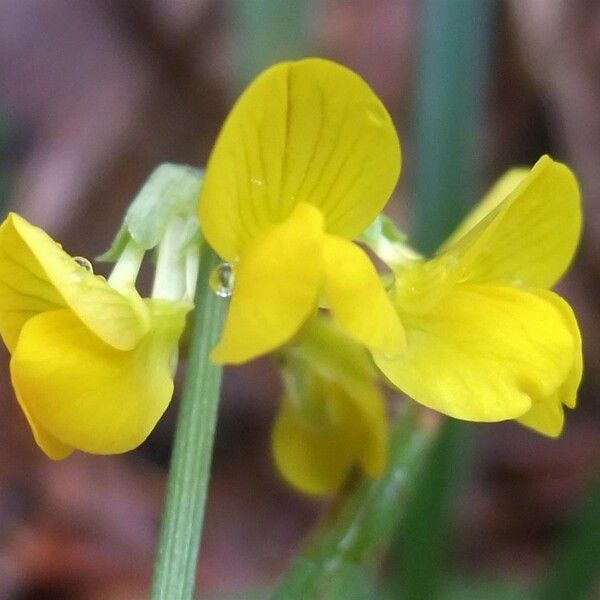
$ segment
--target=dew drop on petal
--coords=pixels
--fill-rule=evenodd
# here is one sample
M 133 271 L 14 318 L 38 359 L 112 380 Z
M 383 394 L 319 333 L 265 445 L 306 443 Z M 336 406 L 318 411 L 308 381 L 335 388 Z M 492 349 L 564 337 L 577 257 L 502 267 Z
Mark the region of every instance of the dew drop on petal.
M 383 358 L 388 361 L 393 361 L 398 359 L 402 356 L 403 352 L 401 351 L 397 351 L 389 352 L 389 351 L 383 353 Z
M 212 289 L 219 297 L 228 298 L 232 295 L 234 283 L 234 271 L 233 267 L 230 263 L 224 262 L 213 270 L 210 276 L 210 285 Z
M 380 107 L 370 107 L 366 107 L 366 115 L 369 121 L 374 125 L 378 127 L 384 127 L 388 125 L 388 119 L 386 113 L 382 111 Z
M 77 256 L 73 257 L 73 259 L 77 264 L 85 270 L 93 274 L 93 267 L 91 263 L 87 258 L 79 256 Z

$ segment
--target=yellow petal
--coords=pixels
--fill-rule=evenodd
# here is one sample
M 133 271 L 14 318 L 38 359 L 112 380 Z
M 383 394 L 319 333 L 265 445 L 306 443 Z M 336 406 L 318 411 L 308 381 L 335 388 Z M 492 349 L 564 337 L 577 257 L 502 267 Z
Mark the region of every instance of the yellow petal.
M 446 247 L 446 253 L 458 255 L 464 272 L 463 278 L 474 282 L 509 283 L 538 288 L 551 288 L 568 268 L 576 249 L 581 229 L 581 210 L 578 184 L 572 172 L 564 165 L 544 155 L 517 186 L 488 216 L 483 218 L 474 228 L 467 232 L 451 247 Z
M 330 382 L 325 389 L 325 416 L 319 420 L 309 417 L 288 398 L 284 399 L 272 431 L 272 449 L 278 469 L 289 483 L 305 493 L 318 495 L 335 492 L 342 484 L 354 465 L 360 465 L 368 475 L 375 477 L 381 474 L 386 461 L 387 439 L 383 400 L 375 386 L 366 386 L 351 396 L 339 385 Z
M 356 237 L 370 224 L 388 200 L 398 178 L 400 167 L 400 147 L 393 124 L 385 108 L 366 83 L 355 73 L 335 63 L 320 59 L 308 59 L 300 61 L 278 64 L 263 72 L 243 93 L 225 122 L 209 160 L 200 201 L 200 220 L 206 238 L 221 256 L 230 261 L 236 260 L 247 240 L 289 217 L 297 203 L 306 202 L 320 208 L 324 214 L 326 231 L 348 238 Z
M 124 350 L 132 348 L 148 329 L 149 323 L 148 311 L 138 294 L 132 289 L 130 295 L 125 296 L 110 287 L 103 278 L 92 274 L 78 264 L 55 242 L 42 230 L 32 225 L 18 215 L 11 213 L 0 227 L 0 332 L 9 350 L 14 351 L 23 323 L 38 313 L 67 306 L 99 337 L 116 348 Z
M 234 290 L 222 338 L 213 352 L 213 360 L 220 363 L 241 363 L 273 350 L 293 337 L 307 318 L 316 308 L 318 294 L 322 278 L 322 266 L 321 251 L 323 237 L 322 226 L 322 217 L 318 210 L 307 204 L 300 204 L 289 218 L 249 244 L 236 267 Z
M 23 412 L 29 424 L 35 440 L 38 445 L 48 457 L 54 460 L 61 460 L 67 457 L 73 452 L 74 447 L 66 445 L 61 442 L 46 430 L 37 422 L 32 417 L 18 390 L 15 388 L 15 394 Z
M 293 407 L 288 399 L 284 399 L 272 430 L 272 451 L 278 469 L 286 481 L 298 489 L 308 494 L 318 495 L 332 493 L 340 487 L 355 461 L 354 453 L 336 426 L 314 424 Z
M 355 453 L 358 461 L 368 475 L 375 477 L 381 473 L 387 461 L 388 435 L 385 402 L 378 387 L 378 374 L 373 365 L 369 354 L 362 345 L 345 336 L 335 323 L 329 318 L 320 317 L 314 320 L 301 344 L 288 349 L 289 354 L 302 360 L 314 372 L 314 376 L 319 378 L 333 386 L 338 386 L 346 394 L 338 394 L 348 410 L 353 411 L 355 425 L 359 424 L 362 432 L 361 443 L 355 446 Z
M 530 410 L 521 417 L 517 419 L 519 423 L 544 435 L 555 438 L 561 434 L 564 424 L 564 411 L 563 406 L 555 394 L 540 401 L 534 402 Z
M 535 398 L 531 410 L 518 419 L 520 423 L 550 437 L 558 437 L 562 431 L 564 420 L 563 404 L 573 409 L 576 405 L 577 392 L 582 376 L 582 357 L 581 338 L 577 322 L 570 306 L 561 298 L 552 292 L 544 291 L 537 294 L 554 305 L 561 313 L 566 324 L 571 333 L 574 345 L 573 360 L 571 368 L 566 378 L 554 393 L 544 398 Z
M 552 395 L 567 377 L 577 351 L 576 342 L 562 312 L 551 302 L 535 294 L 508 287 L 465 284 L 450 288 L 433 306 L 423 302 L 424 312 L 407 313 L 404 319 L 407 335 L 407 351 L 400 357 L 391 361 L 380 355 L 375 356 L 376 363 L 391 382 L 420 403 L 453 417 L 476 421 L 496 421 L 520 417 L 530 409 L 534 400 Z
M 583 367 L 582 342 L 581 335 L 577 321 L 572 309 L 566 301 L 554 292 L 542 290 L 535 293 L 546 301 L 554 306 L 560 313 L 566 326 L 570 333 L 573 347 L 571 368 L 567 377 L 563 382 L 557 393 L 559 401 L 570 408 L 575 408 L 577 401 L 577 392 L 582 379 Z
M 368 476 L 375 478 L 381 475 L 387 463 L 388 447 L 388 429 L 384 399 L 376 383 L 363 382 L 359 385 L 353 384 L 348 380 L 343 380 L 339 383 L 344 389 L 346 396 L 344 402 L 352 401 L 352 407 L 346 408 L 350 413 L 349 419 L 358 427 L 360 423 L 360 429 L 357 435 L 358 443 L 354 442 L 358 462 Z M 352 385 L 352 389 L 348 388 Z
M 60 458 L 60 449 L 73 448 L 97 454 L 110 454 L 128 451 L 143 442 L 167 407 L 172 395 L 171 361 L 183 328 L 189 305 L 164 301 L 148 301 L 152 327 L 133 350 L 120 351 L 100 340 L 68 309 L 44 312 L 28 320 L 23 328 L 11 360 L 11 378 L 20 402 L 31 423 L 41 448 L 51 457 Z
M 484 197 L 467 215 L 448 239 L 444 243 L 440 249 L 443 250 L 453 245 L 491 213 L 514 191 L 530 172 L 530 169 L 524 168 L 512 168 L 498 179 Z
M 375 268 L 363 250 L 354 244 L 340 237 L 328 235 L 325 239 L 323 250 L 325 269 L 325 294 L 335 319 L 347 335 L 360 342 L 372 350 L 393 356 L 399 354 L 405 348 L 405 337 L 403 328 L 397 313 L 385 290 Z
M 377 382 L 378 375 L 369 354 L 361 344 L 354 341 L 345 335 L 337 324 L 330 318 L 319 315 L 311 324 L 302 339 L 301 344 L 287 348 L 286 353 L 300 358 L 309 365 L 312 370 L 325 380 L 334 381 L 343 381 L 343 385 L 351 392 L 354 385 L 363 382 Z

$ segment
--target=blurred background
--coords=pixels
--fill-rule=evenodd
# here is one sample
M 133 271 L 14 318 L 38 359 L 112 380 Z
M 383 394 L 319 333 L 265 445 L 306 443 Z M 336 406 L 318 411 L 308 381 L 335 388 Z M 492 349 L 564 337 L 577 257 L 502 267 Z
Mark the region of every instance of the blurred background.
M 108 247 L 128 204 L 152 168 L 164 160 L 203 166 L 224 117 L 241 89 L 261 69 L 280 60 L 316 55 L 336 60 L 361 73 L 387 105 L 399 129 L 404 155 L 403 174 L 390 210 L 405 229 L 427 240 L 427 201 L 420 202 L 427 150 L 420 137 L 437 110 L 423 95 L 428 89 L 443 104 L 449 80 L 423 67 L 425 28 L 431 38 L 431 10 L 460 12 L 470 0 L 143 0 L 0 0 L 0 201 L 3 211 L 14 210 L 44 228 L 72 254 L 95 257 Z M 587 226 L 574 267 L 559 289 L 575 308 L 583 331 L 586 371 L 578 410 L 569 414 L 563 438 L 552 442 L 512 424 L 470 425 L 461 433 L 467 459 L 454 463 L 460 486 L 447 517 L 451 530 L 449 564 L 459 578 L 508 586 L 519 599 L 519 590 L 544 576 L 573 513 L 587 495 L 600 459 L 600 4 L 592 0 L 480 0 L 487 8 L 472 25 L 485 39 L 475 50 L 478 82 L 449 100 L 456 111 L 480 110 L 474 127 L 465 129 L 477 172 L 471 191 L 454 199 L 441 170 L 435 200 L 448 221 L 435 226 L 448 229 L 459 212 L 470 206 L 497 176 L 514 164 L 533 164 L 543 152 L 568 163 L 580 178 Z M 7 353 L 2 348 L 0 416 L 0 600 L 69 599 L 134 599 L 147 597 L 158 530 L 177 400 L 143 447 L 124 456 L 98 457 L 76 454 L 60 464 L 47 460 L 35 445 L 9 385 Z M 246 590 L 266 589 L 282 572 L 327 502 L 306 498 L 285 487 L 274 469 L 269 452 L 269 432 L 279 393 L 277 374 L 267 359 L 226 373 L 199 573 L 203 597 L 247 598 Z M 442 42 L 460 48 L 464 41 L 456 34 Z M 465 116 L 457 113 L 447 120 L 450 130 Z

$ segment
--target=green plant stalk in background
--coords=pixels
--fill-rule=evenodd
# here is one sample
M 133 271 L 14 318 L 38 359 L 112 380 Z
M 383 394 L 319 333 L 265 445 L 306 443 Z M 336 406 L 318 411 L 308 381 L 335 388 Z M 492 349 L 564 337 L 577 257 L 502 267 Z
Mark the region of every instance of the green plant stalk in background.
M 308 32 L 308 15 L 311 2 L 300 2 L 296 0 L 229 0 L 228 4 L 233 18 L 237 50 L 237 80 L 242 88 L 246 85 L 263 70 L 279 61 L 300 59 L 306 55 Z
M 393 430 L 391 439 L 389 468 L 379 480 L 364 480 L 355 492 L 340 508 L 340 512 L 333 517 L 335 521 L 323 523 L 297 557 L 273 594 L 271 600 L 303 600 L 311 598 L 333 598 L 336 589 L 335 598 L 345 594 L 343 585 L 339 585 L 341 579 L 352 578 L 362 579 L 361 569 L 364 562 L 372 562 L 375 552 L 380 549 L 387 539 L 390 531 L 401 518 L 404 511 L 404 498 L 410 492 L 434 432 L 419 420 L 417 407 L 409 406 L 400 416 Z
M 489 44 L 491 3 L 484 0 L 462 0 L 459 11 L 454 3 L 426 0 L 422 5 L 421 57 L 416 95 L 415 168 L 414 193 L 414 245 L 428 255 L 449 235 L 478 196 L 477 190 L 481 171 L 480 131 L 483 119 Z M 438 598 L 445 587 L 450 535 L 456 497 L 468 468 L 470 449 L 467 440 L 467 430 L 471 424 L 445 418 L 426 465 L 409 502 L 390 554 L 390 584 L 392 597 L 413 600 Z
M 390 469 L 379 482 L 364 482 L 344 508 L 335 523 L 324 526 L 295 561 L 272 598 L 290 600 L 312 598 L 349 598 L 347 587 L 338 584 L 343 577 L 356 581 L 356 589 L 368 590 L 370 583 L 362 566 L 373 563 L 375 553 L 383 547 L 399 524 L 411 524 L 399 533 L 390 561 L 405 559 L 402 549 L 407 545 L 411 547 L 410 562 L 402 572 L 420 570 L 405 586 L 394 572 L 391 597 L 434 598 L 423 594 L 438 591 L 445 554 L 445 534 L 449 529 L 449 514 L 458 473 L 464 470 L 464 423 L 446 420 L 430 452 L 426 452 L 435 434 L 419 429 L 418 421 L 401 416 L 393 434 Z M 490 2 L 475 0 L 465 0 L 458 11 L 452 3 L 429 0 L 424 5 L 423 52 L 416 106 L 417 111 L 415 196 L 418 200 L 415 210 L 416 245 L 422 251 L 430 253 L 455 226 L 475 198 L 476 180 L 480 170 L 477 134 L 483 110 L 483 93 L 486 69 Z M 397 472 L 403 472 L 407 479 L 392 492 L 391 480 Z M 420 440 L 414 445 L 405 443 L 409 439 Z M 393 502 L 393 510 L 386 503 Z
M 388 589 L 391 598 L 405 598 L 411 600 L 426 600 L 440 597 L 447 582 L 448 544 L 452 531 L 452 520 L 457 497 L 468 471 L 470 448 L 466 442 L 466 430 L 470 424 L 452 419 L 444 419 L 425 462 L 409 497 L 390 552 L 389 563 L 390 582 Z
M 414 168 L 413 195 L 415 199 L 413 210 L 413 233 L 410 237 L 413 247 L 426 255 L 431 254 L 450 233 L 478 198 L 482 161 L 482 126 L 485 104 L 492 3 L 488 0 L 461 0 L 457 3 L 437 0 L 425 0 L 421 5 L 421 38 L 415 97 Z
M 209 356 L 221 333 L 227 303 L 215 294 L 210 285 L 210 275 L 220 261 L 204 241 L 201 248 L 192 337 L 187 374 L 178 417 L 167 487 L 166 497 L 151 596 L 153 600 L 188 600 L 193 597 L 196 579 L 199 546 L 203 523 L 205 504 L 210 473 L 212 452 L 221 386 L 222 368 L 211 362 Z

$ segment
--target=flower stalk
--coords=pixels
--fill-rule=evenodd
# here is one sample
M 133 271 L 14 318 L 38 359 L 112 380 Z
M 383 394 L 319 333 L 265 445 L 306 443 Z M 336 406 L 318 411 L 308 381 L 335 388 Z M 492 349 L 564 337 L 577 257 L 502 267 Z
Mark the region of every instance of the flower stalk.
M 115 289 L 122 290 L 134 287 L 144 256 L 145 250 L 138 244 L 134 240 L 130 240 L 119 257 L 108 279 L 109 285 Z
M 181 244 L 184 239 L 184 233 L 187 227 L 187 219 L 179 216 L 173 216 L 165 230 L 164 236 L 158 246 L 156 264 L 156 271 L 153 285 L 152 298 L 183 299 L 188 293 L 186 282 L 187 270 L 187 253 Z M 197 252 L 197 244 L 190 244 L 190 253 Z M 192 301 L 192 298 L 185 298 Z
M 211 272 L 219 264 L 219 260 L 206 244 L 202 244 L 201 249 L 192 338 L 186 379 L 176 429 L 161 530 L 151 596 L 152 600 L 189 600 L 193 595 L 196 578 L 198 553 L 204 514 L 222 375 L 222 368 L 209 360 L 209 355 L 220 335 L 226 304 L 212 291 L 209 282 Z

